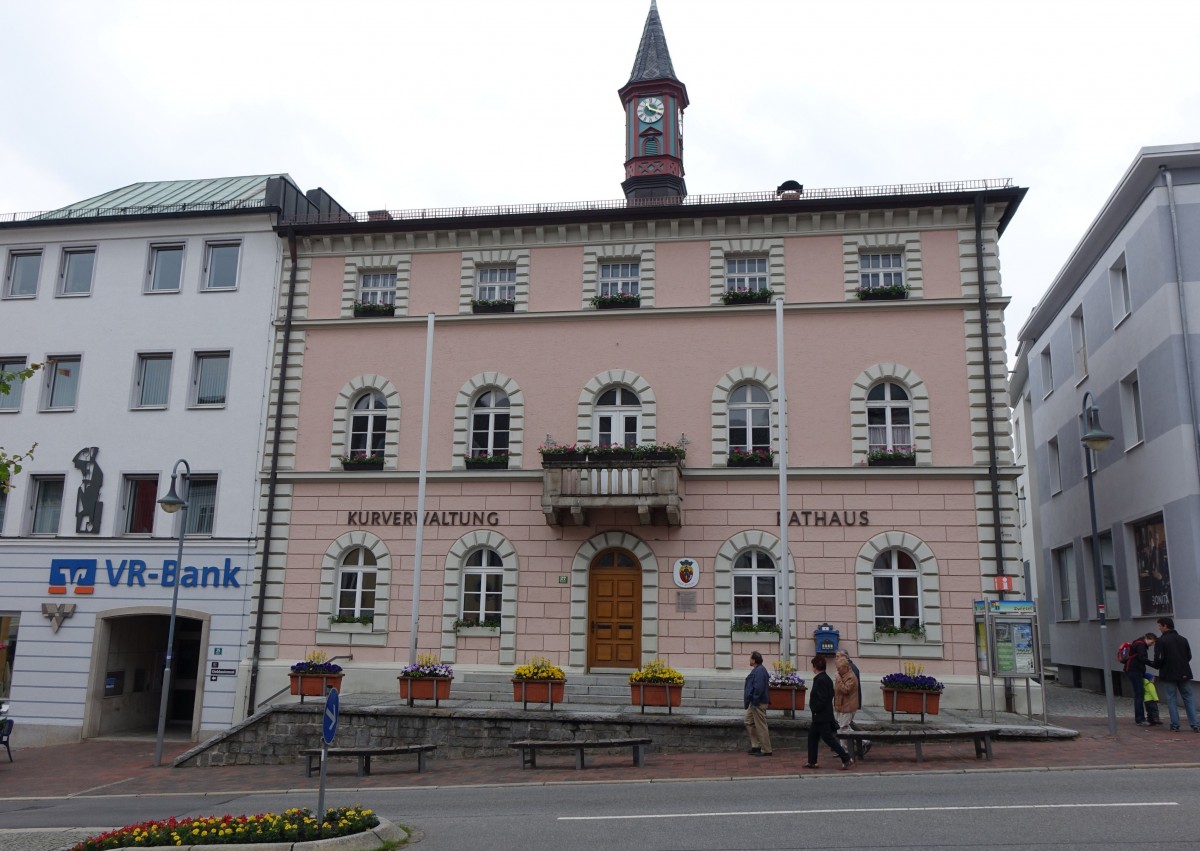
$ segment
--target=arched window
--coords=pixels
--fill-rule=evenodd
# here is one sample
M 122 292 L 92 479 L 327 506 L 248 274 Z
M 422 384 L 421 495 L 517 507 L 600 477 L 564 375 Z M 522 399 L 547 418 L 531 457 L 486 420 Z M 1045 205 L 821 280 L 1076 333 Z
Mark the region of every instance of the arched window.
M 771 436 L 770 398 L 766 390 L 760 385 L 752 383 L 737 385 L 730 394 L 728 406 L 729 450 L 741 450 L 748 453 L 758 450 L 771 450 Z
M 377 574 L 376 569 L 377 564 L 375 554 L 365 547 L 357 546 L 347 551 L 342 558 L 339 567 L 338 584 L 337 615 L 341 617 L 357 618 L 374 616 Z
M 353 457 L 360 456 L 383 457 L 387 427 L 387 403 L 382 394 L 376 391 L 372 391 L 361 396 L 354 403 L 351 416 L 351 435 L 349 455 Z
M 508 454 L 509 449 L 510 400 L 508 396 L 500 389 L 490 389 L 479 395 L 472 406 L 471 435 L 470 455 L 475 456 L 500 455 Z
M 750 549 L 740 554 L 735 561 L 733 569 L 733 624 L 738 625 L 751 625 L 762 624 L 773 625 L 777 623 L 776 578 L 774 559 L 766 552 L 759 549 Z
M 921 627 L 920 584 L 920 575 L 915 561 L 909 553 L 899 549 L 888 549 L 878 554 L 873 564 L 872 573 L 874 592 L 875 631 L 896 631 Z
M 613 387 L 600 394 L 595 404 L 593 422 L 593 445 L 598 446 L 614 445 L 629 447 L 637 446 L 640 442 L 641 420 L 641 404 L 637 394 L 627 387 Z
M 867 418 L 869 451 L 913 451 L 912 424 L 912 403 L 908 392 L 899 383 L 883 382 L 872 387 L 867 396 Z
M 472 551 L 464 562 L 462 603 L 460 619 L 463 623 L 472 624 L 494 623 L 499 626 L 503 596 L 503 562 L 500 555 L 493 549 L 484 547 Z

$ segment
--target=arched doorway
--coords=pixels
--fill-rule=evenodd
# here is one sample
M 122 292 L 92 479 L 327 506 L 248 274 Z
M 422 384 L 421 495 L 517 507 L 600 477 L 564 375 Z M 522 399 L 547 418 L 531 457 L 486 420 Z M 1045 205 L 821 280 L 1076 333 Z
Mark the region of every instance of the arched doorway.
M 626 549 L 611 548 L 599 552 L 589 565 L 588 627 L 587 668 L 613 668 L 632 669 L 639 666 L 641 654 L 642 568 L 636 557 Z

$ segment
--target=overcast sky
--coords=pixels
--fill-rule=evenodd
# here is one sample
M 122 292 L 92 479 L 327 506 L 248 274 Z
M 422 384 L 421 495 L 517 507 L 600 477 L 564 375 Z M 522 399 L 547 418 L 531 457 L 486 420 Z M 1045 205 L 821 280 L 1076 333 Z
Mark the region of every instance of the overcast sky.
M 342 0 L 338 2 L 183 0 L 0 0 L 0 98 L 4 118 L 0 135 L 0 213 L 51 209 L 134 182 L 287 172 L 305 189 L 322 186 L 351 211 L 620 198 L 623 173 L 623 114 L 616 92 L 629 76 L 650 0 Z M 1020 328 L 1141 146 L 1200 141 L 1200 76 L 1197 71 L 1198 0 L 997 0 L 988 4 L 966 0 L 660 0 L 659 8 L 674 65 L 692 100 L 684 121 L 686 178 L 690 194 L 763 191 L 792 178 L 811 188 L 1008 177 L 1031 190 L 1000 243 L 1010 357 Z

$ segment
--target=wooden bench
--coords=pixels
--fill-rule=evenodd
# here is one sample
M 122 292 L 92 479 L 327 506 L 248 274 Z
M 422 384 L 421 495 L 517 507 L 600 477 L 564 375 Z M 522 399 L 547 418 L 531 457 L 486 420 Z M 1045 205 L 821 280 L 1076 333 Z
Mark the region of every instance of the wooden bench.
M 523 740 L 510 743 L 509 747 L 520 750 L 522 768 L 536 768 L 536 755 L 538 751 L 551 750 L 575 750 L 575 768 L 579 770 L 585 767 L 584 753 L 586 749 L 632 747 L 634 767 L 644 767 L 646 745 L 650 744 L 652 740 L 648 738 L 623 738 L 621 739 L 586 740 Z
M 975 744 L 976 760 L 983 756 L 988 760 L 992 760 L 992 737 L 1001 730 L 997 727 L 973 727 L 954 729 L 923 729 L 867 731 L 840 731 L 835 734 L 840 738 L 849 742 L 852 756 L 857 759 L 863 759 L 863 742 L 868 739 L 873 746 L 882 743 L 911 743 L 915 746 L 917 762 L 923 762 L 923 744 L 959 740 L 971 740 Z
M 417 771 L 422 772 L 425 768 L 425 754 L 436 749 L 436 744 L 414 744 L 412 745 L 372 747 L 330 747 L 327 751 L 329 757 L 356 757 L 358 761 L 358 776 L 369 776 L 371 772 L 371 757 L 411 754 L 417 754 Z M 319 765 L 322 748 L 300 750 L 301 755 L 306 757 L 306 777 L 311 777 L 315 768 Z

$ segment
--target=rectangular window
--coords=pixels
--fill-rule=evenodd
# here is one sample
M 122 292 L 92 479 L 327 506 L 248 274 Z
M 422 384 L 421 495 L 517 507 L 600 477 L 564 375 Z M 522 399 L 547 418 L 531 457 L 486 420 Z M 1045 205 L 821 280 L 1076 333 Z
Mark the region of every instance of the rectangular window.
M 1109 274 L 1111 299 L 1113 314 L 1113 324 L 1115 328 L 1131 313 L 1131 300 L 1128 273 L 1124 253 L 1111 268 Z
M 1173 613 L 1172 585 L 1169 566 L 1167 541 L 1163 514 L 1159 515 L 1132 525 L 1137 571 L 1138 597 L 1142 617 Z
M 188 484 L 186 500 L 188 504 L 186 535 L 212 535 L 214 530 L 215 504 L 217 489 L 217 476 L 190 476 Z
M 157 503 L 158 475 L 149 476 L 126 476 L 124 492 L 124 534 L 152 534 Z
M 1119 619 L 1121 615 L 1119 599 L 1117 591 L 1112 533 L 1101 533 L 1099 537 L 1100 545 L 1100 558 L 1102 579 L 1104 586 L 1104 597 L 1106 609 L 1106 617 L 1110 619 Z
M 64 485 L 64 477 L 60 476 L 33 477 L 31 490 L 33 502 L 31 506 L 32 518 L 30 529 L 31 534 L 55 535 L 59 531 Z
M 1140 393 L 1140 383 L 1136 371 L 1122 381 L 1121 386 L 1123 401 L 1123 423 L 1127 450 L 1144 442 L 1145 436 L 1143 411 Z
M 1023 427 L 1021 419 L 1014 419 L 1014 440 L 1015 458 L 1020 459 L 1023 453 Z
M 489 301 L 506 300 L 515 300 L 516 266 L 511 267 L 485 267 L 477 269 L 476 299 Z
M 81 364 L 80 357 L 48 357 L 45 369 L 44 402 L 43 410 L 73 410 L 76 404 Z
M 1078 620 L 1077 599 L 1077 581 L 1075 571 L 1074 551 L 1070 545 L 1053 551 L 1053 559 L 1055 567 L 1055 577 L 1057 584 L 1057 593 L 1059 606 L 1058 613 L 1060 621 Z
M 60 273 L 59 290 L 59 295 L 85 295 L 91 292 L 96 253 L 96 248 L 72 248 L 64 249 Z
M 7 492 L 0 490 L 0 536 L 3 536 L 4 532 L 4 525 L 7 506 Z
M 1053 370 L 1050 349 L 1048 347 L 1040 353 L 1041 371 L 1041 375 L 1043 387 L 1043 396 L 1048 397 L 1053 391 L 1054 387 Z
M 600 264 L 599 291 L 600 296 L 629 295 L 639 295 L 639 262 L 617 263 Z
M 137 372 L 135 383 L 135 408 L 160 408 L 167 407 L 172 366 L 172 356 L 168 354 L 142 354 L 138 356 Z
M 1047 444 L 1048 454 L 1048 469 L 1050 480 L 1050 492 L 1052 495 L 1061 492 L 1062 488 L 1061 479 L 1061 463 L 1058 439 L 1056 437 L 1050 439 Z
M 42 254 L 41 250 L 13 252 L 10 256 L 7 278 L 6 295 L 12 297 L 31 297 L 36 296 L 40 271 L 40 266 Z
M 184 256 L 184 244 L 178 244 L 151 246 L 147 292 L 178 292 L 181 286 Z
M 1072 342 L 1074 355 L 1075 375 L 1077 380 L 1081 380 L 1088 375 L 1086 334 L 1082 306 L 1072 314 L 1071 319 Z
M 1027 515 L 1027 500 L 1025 488 L 1023 486 L 1018 489 L 1018 504 L 1020 525 L 1023 526 L 1027 525 L 1028 518 Z
M 726 291 L 747 292 L 768 289 L 767 257 L 739 257 L 726 259 Z
M 207 353 L 197 353 L 193 381 L 193 394 L 191 402 L 193 406 L 222 406 L 226 403 L 229 363 L 229 352 L 209 352 Z
M 10 375 L 8 394 L 0 394 L 0 411 L 18 411 L 20 407 L 22 391 L 24 382 L 13 377 L 14 374 L 23 371 L 26 367 L 26 361 L 23 359 L 0 360 L 0 371 Z
M 905 283 L 904 276 L 903 253 L 866 253 L 860 255 L 860 287 L 868 289 L 873 289 L 881 287 L 903 287 Z
M 237 283 L 240 248 L 240 242 L 207 243 L 204 273 L 204 288 L 208 290 L 231 289 L 235 288 Z
M 394 305 L 396 290 L 396 273 L 390 273 L 376 272 L 374 273 L 363 273 L 360 277 L 360 284 L 358 300 L 361 304 L 384 305 Z
M 464 622 L 479 623 L 489 620 L 498 620 L 501 616 L 503 577 L 502 572 L 489 572 L 467 571 L 463 575 L 464 584 L 463 605 L 461 618 Z

